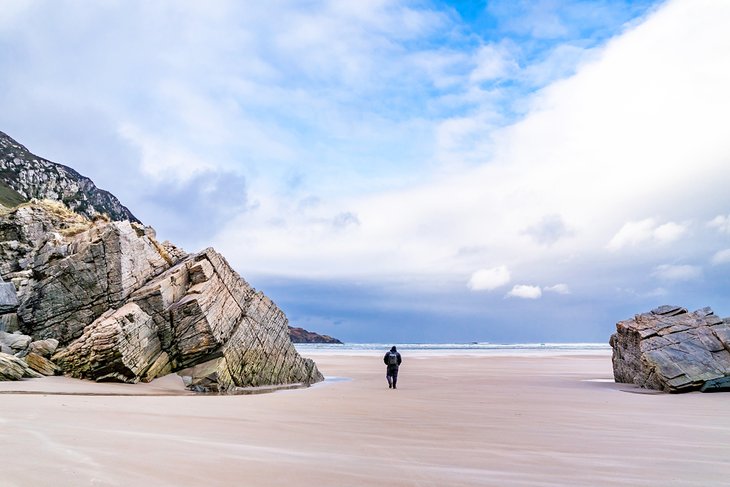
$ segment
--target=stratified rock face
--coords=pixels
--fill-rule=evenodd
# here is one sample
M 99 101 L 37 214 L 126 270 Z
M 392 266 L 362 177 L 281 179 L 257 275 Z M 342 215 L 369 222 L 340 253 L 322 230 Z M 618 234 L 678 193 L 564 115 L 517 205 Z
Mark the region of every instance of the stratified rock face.
M 47 160 L 30 153 L 26 148 L 4 133 L 0 131 L 0 180 L 25 199 L 47 199 L 64 202 L 69 208 L 90 218 L 105 214 L 115 221 L 127 220 L 137 222 L 136 217 L 109 192 L 98 189 L 90 179 L 79 174 L 73 169 Z
M 274 304 L 235 273 L 221 255 L 211 249 L 190 256 L 171 245 L 156 243 L 153 230 L 131 222 L 75 221 L 47 202 L 22 206 L 0 218 L 0 272 L 18 288 L 18 330 L 35 340 L 24 345 L 38 371 L 51 374 L 54 369 L 42 360 L 45 350 L 60 347 L 50 359 L 67 375 L 103 381 L 147 381 L 185 368 L 190 387 L 196 390 L 229 392 L 241 387 L 276 384 L 312 383 L 323 379 L 313 362 L 298 355 L 289 340 L 286 316 Z
M 6 276 L 11 276 L 19 292 L 18 315 L 22 331 L 38 339 L 57 338 L 63 345 L 80 336 L 84 328 L 108 309 L 119 307 L 128 296 L 150 278 L 165 270 L 170 265 L 151 236 L 145 234 L 145 228 L 136 223 L 99 221 L 95 224 L 66 210 L 58 203 L 48 202 L 22 206 L 0 220 L 0 272 Z
M 615 381 L 625 383 L 632 383 L 642 387 L 670 392 L 686 392 L 701 389 L 706 382 L 730 376 L 730 326 L 706 307 L 690 313 L 686 309 L 675 306 L 662 306 L 647 313 L 637 315 L 632 319 L 616 323 L 617 332 L 611 336 L 610 343 L 613 349 L 613 366 Z

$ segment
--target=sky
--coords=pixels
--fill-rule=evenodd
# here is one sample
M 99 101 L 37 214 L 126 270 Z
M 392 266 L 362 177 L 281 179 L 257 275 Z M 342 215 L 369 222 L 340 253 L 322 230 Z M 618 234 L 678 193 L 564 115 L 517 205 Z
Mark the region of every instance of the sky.
M 618 321 L 667 303 L 694 309 L 710 305 L 720 316 L 730 316 L 730 138 L 727 119 L 730 108 L 730 3 L 713 0 L 581 1 L 314 0 L 257 2 L 4 0 L 0 15 L 0 128 L 40 156 L 71 166 L 117 196 L 141 220 L 189 252 L 215 246 L 247 281 L 273 298 L 295 325 L 352 342 L 607 342 Z

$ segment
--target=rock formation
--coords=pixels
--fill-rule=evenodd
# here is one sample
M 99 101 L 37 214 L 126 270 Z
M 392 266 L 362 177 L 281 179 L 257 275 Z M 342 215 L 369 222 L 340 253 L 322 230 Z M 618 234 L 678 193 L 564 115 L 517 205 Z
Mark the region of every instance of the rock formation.
M 189 388 L 201 391 L 231 392 L 242 387 L 276 384 L 309 383 L 323 380 L 313 361 L 300 357 L 289 340 L 286 317 L 278 307 L 234 272 L 223 257 L 211 249 L 190 256 L 170 243 L 158 243 L 152 229 L 131 221 L 111 221 L 103 217 L 92 220 L 70 211 L 58 202 L 35 201 L 0 214 L 0 274 L 11 281 L 17 290 L 17 306 L 1 307 L 0 330 L 12 332 L 3 334 L 9 351 L 25 359 L 28 365 L 42 374 L 61 372 L 78 378 L 127 382 L 148 381 L 172 372 L 181 371 Z
M 25 378 L 34 378 L 41 377 L 41 375 L 31 369 L 25 361 L 13 355 L 2 352 L 0 352 L 0 381 L 11 380 L 19 380 Z
M 317 333 L 309 331 L 299 327 L 293 327 L 289 326 L 289 335 L 292 343 L 315 343 L 338 344 L 343 344 L 340 340 L 327 335 L 321 335 Z
M 696 390 L 720 390 L 730 382 L 730 324 L 714 314 L 710 308 L 704 308 L 690 313 L 686 309 L 676 306 L 663 306 L 616 324 L 616 333 L 611 336 L 610 343 L 613 349 L 613 369 L 616 382 L 637 384 L 642 387 L 670 392 L 686 392 Z
M 70 209 L 89 218 L 104 214 L 114 221 L 128 220 L 134 222 L 138 222 L 137 218 L 110 193 L 97 188 L 91 180 L 68 167 L 47 160 L 30 153 L 28 149 L 4 133 L 0 131 L 0 204 L 10 208 L 29 199 L 46 199 L 64 202 Z

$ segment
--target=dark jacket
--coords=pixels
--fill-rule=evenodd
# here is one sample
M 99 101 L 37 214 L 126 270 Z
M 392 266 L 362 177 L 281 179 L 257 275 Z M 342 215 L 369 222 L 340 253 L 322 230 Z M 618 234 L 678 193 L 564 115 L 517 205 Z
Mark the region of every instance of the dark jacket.
M 397 375 L 398 368 L 402 362 L 401 354 L 398 351 L 394 352 L 390 351 L 385 354 L 383 359 L 385 364 L 387 365 L 387 375 Z M 389 356 L 391 353 L 395 353 L 397 357 L 397 365 L 389 365 Z

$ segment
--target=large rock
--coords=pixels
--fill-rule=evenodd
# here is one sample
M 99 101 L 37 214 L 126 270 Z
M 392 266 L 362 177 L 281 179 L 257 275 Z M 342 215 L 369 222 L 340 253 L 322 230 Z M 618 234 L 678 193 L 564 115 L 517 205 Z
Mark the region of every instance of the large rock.
M 676 306 L 662 306 L 647 313 L 640 314 L 631 319 L 616 323 L 616 333 L 611 336 L 610 343 L 613 349 L 613 365 L 614 377 L 617 382 L 637 384 L 642 387 L 670 392 L 686 392 L 701 389 L 705 383 L 730 376 L 730 325 L 714 314 L 710 308 L 704 308 L 690 313 L 686 309 Z
M 85 328 L 83 335 L 53 357 L 54 361 L 70 375 L 98 380 L 114 380 L 127 382 L 146 381 L 165 374 L 203 364 L 196 371 L 191 385 L 208 390 L 222 392 L 233 391 L 237 388 L 270 384 L 309 383 L 323 379 L 312 362 L 299 356 L 289 341 L 286 316 L 267 297 L 257 292 L 234 272 L 220 254 L 209 248 L 199 254 L 190 256 L 136 291 L 123 306 L 102 316 Z
M 12 355 L 6 353 L 0 352 L 0 381 L 15 380 L 19 380 L 25 378 L 38 378 L 43 376 L 31 369 L 25 361 Z
M 24 358 L 25 361 L 30 368 L 42 375 L 47 376 L 55 375 L 61 371 L 58 366 L 46 358 L 33 352 L 29 352 Z
M 47 358 L 51 357 L 58 347 L 59 341 L 55 339 L 46 339 L 44 340 L 40 340 L 30 343 L 30 352 L 35 353 L 43 357 Z
M 15 278 L 18 286 L 19 303 L 17 312 L 23 331 L 37 339 L 56 338 L 64 345 L 81 335 L 83 329 L 110 308 L 120 307 L 128 296 L 151 278 L 170 267 L 171 261 L 145 228 L 136 223 L 99 221 L 91 222 L 52 203 L 39 202 L 33 205 L 22 206 L 0 220 L 0 256 L 3 260 L 0 271 Z
M 211 248 L 191 256 L 167 243 L 157 243 L 153 230 L 136 223 L 84 219 L 53 203 L 33 202 L 0 216 L 0 273 L 13 281 L 18 291 L 18 327 L 36 343 L 42 340 L 58 340 L 59 350 L 50 358 L 64 373 L 76 377 L 104 381 L 148 381 L 169 373 L 205 364 L 197 369 L 201 377 L 190 379 L 197 389 L 230 392 L 242 387 L 278 384 L 309 383 L 323 380 L 313 361 L 300 357 L 289 340 L 287 320 L 282 311 L 262 293 L 256 291 L 233 270 L 222 256 Z M 25 343 L 28 352 L 37 349 Z
M 0 346 L 4 346 L 3 349 L 6 347 L 14 353 L 26 351 L 33 340 L 30 336 L 17 333 L 9 333 L 0 331 Z M 7 350 L 3 350 L 9 353 Z

